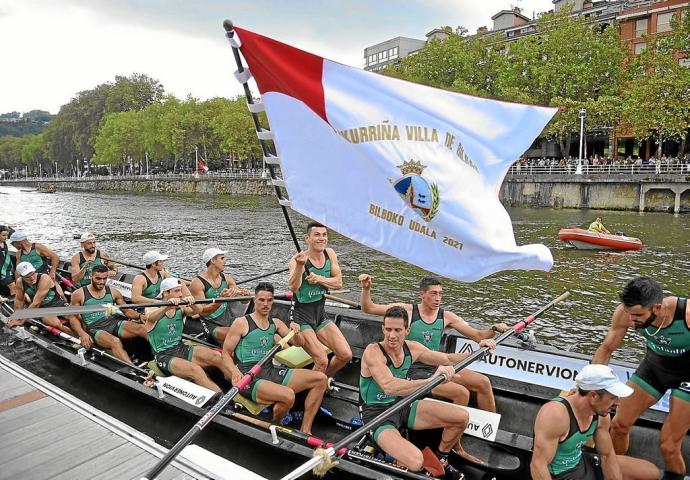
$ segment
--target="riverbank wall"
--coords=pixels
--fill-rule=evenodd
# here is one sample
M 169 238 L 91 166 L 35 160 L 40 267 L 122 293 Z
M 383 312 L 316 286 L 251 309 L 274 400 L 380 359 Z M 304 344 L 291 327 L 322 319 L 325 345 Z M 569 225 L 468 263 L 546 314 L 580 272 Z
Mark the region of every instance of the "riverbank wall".
M 558 208 L 583 208 L 640 211 L 654 211 L 676 213 L 690 213 L 690 175 L 669 175 L 577 175 L 573 174 L 539 175 L 523 175 L 509 174 L 500 189 L 500 199 L 507 206 Z M 173 194 L 226 195 L 274 195 L 274 190 L 269 179 L 257 176 L 183 178 L 161 177 L 111 177 L 88 179 L 35 179 L 4 181 L 0 185 L 37 188 L 53 185 L 57 190 L 76 191 L 106 191 Z
M 564 174 L 560 175 L 508 175 L 501 188 L 500 199 L 508 206 L 544 207 L 561 208 L 584 208 L 617 210 L 650 211 L 677 213 L 690 213 L 690 176 L 677 174 L 671 175 L 658 174 L 642 175 L 587 175 Z
M 8 181 L 0 183 L 0 185 L 13 185 L 28 188 L 42 188 L 48 185 L 54 186 L 57 191 L 107 191 L 141 193 L 218 195 L 274 195 L 274 189 L 269 180 L 260 176 L 214 177 L 185 178 L 159 177 L 111 177 L 76 179 L 53 179 Z

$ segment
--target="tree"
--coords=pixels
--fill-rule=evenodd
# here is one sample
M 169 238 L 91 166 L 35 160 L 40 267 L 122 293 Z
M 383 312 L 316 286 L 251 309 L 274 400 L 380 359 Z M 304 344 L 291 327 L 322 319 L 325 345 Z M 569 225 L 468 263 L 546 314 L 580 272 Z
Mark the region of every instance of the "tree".
M 657 142 L 657 157 L 661 156 L 664 140 L 671 139 L 681 142 L 680 154 L 684 151 L 687 134 L 690 127 L 690 69 L 680 66 L 678 62 L 678 54 L 687 55 L 690 51 L 690 15 L 686 14 L 682 20 L 676 14 L 672 21 L 672 32 L 665 36 L 651 36 L 646 38 L 647 47 L 641 55 L 631 58 L 629 62 L 631 80 L 625 91 L 623 103 L 623 122 L 635 138 L 642 139 L 655 138 Z
M 121 165 L 128 163 L 129 158 L 139 160 L 144 158 L 144 148 L 143 135 L 141 134 L 143 117 L 141 112 L 133 110 L 111 113 L 106 116 L 102 126 L 99 130 L 94 143 L 95 151 L 94 162 L 98 164 Z

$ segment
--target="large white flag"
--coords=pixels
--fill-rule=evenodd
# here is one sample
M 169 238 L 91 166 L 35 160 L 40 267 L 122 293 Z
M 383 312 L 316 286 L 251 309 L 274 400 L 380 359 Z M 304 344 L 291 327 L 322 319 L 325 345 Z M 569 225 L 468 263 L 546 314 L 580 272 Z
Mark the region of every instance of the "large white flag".
M 523 153 L 552 117 L 557 109 L 509 103 L 454 93 L 376 74 L 339 64 L 238 27 L 235 38 L 262 95 L 292 208 L 356 241 L 446 277 L 471 282 L 495 272 L 512 269 L 551 270 L 553 257 L 545 245 L 516 245 L 510 218 L 498 199 L 500 186 L 509 166 Z

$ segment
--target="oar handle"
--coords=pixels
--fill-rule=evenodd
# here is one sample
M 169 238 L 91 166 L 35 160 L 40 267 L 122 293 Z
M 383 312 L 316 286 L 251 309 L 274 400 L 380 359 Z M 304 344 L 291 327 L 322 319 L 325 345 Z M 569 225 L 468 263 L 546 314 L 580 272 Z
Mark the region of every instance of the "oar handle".
M 342 297 L 336 296 L 329 294 L 324 294 L 325 298 L 335 302 L 341 303 L 357 309 L 361 308 L 361 305 L 359 303 Z
M 116 263 L 143 271 L 147 268 L 140 265 L 138 265 L 134 264 L 117 259 L 111 258 L 112 257 L 104 258 L 106 257 L 101 257 L 103 261 Z M 191 281 L 190 279 L 179 277 L 179 279 L 187 282 Z
M 289 474 L 284 476 L 282 480 L 292 480 L 302 475 L 325 460 L 351 443 L 362 437 L 363 432 L 374 430 L 392 415 L 398 412 L 442 383 L 446 380 L 444 376 L 434 376 L 429 381 L 407 396 L 395 403 L 392 407 L 376 416 L 373 420 L 355 430 L 339 441 L 331 448 L 326 450 Z M 503 333 L 494 340 L 496 344 L 500 343 L 510 336 L 520 331 L 545 312 L 569 296 L 569 292 L 565 292 L 531 315 L 520 321 L 512 328 Z M 471 353 L 453 367 L 456 373 L 478 359 L 483 357 L 488 350 L 485 346 Z
M 220 399 L 166 454 L 147 474 L 142 480 L 155 479 L 158 474 L 188 445 L 195 439 L 198 435 L 230 402 L 233 398 L 253 380 L 261 371 L 264 365 L 271 360 L 276 353 L 281 350 L 284 344 L 294 335 L 294 331 L 290 331 L 286 336 L 273 346 L 270 351 L 241 378 L 239 382 Z
M 194 304 L 202 304 L 225 303 L 237 301 L 245 301 L 252 300 L 254 296 L 239 296 L 237 297 L 221 297 L 209 299 L 195 300 Z M 165 302 L 161 301 L 162 302 L 155 302 L 135 304 L 128 304 L 118 305 L 118 308 L 123 309 L 130 309 L 151 308 L 176 305 L 175 303 L 169 301 Z M 291 299 L 293 294 L 289 291 L 284 293 L 279 293 L 274 296 L 275 299 Z M 181 300 L 177 305 L 186 306 L 191 304 Z

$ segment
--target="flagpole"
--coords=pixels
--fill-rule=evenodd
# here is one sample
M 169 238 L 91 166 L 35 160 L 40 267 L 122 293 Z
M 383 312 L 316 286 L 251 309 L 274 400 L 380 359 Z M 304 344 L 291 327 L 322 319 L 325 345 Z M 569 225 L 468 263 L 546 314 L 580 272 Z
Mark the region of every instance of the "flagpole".
M 198 146 L 195 146 L 195 176 L 197 177 L 199 176 L 198 169 Z
M 245 72 L 236 42 L 234 40 L 235 33 L 233 24 L 231 20 L 225 20 L 222 25 L 226 31 L 226 36 L 230 42 L 237 67 L 237 71 L 240 75 Z M 278 185 L 273 183 L 274 189 L 280 205 L 297 252 L 302 251 L 293 227 L 289 214 L 285 205 L 288 199 L 284 197 Z M 268 140 L 259 139 L 264 158 L 269 155 L 274 156 L 276 155 L 274 148 L 267 144 Z M 246 79 L 242 83 L 246 99 L 248 104 L 254 104 L 253 98 Z M 263 131 L 258 114 L 254 112 L 249 112 L 251 113 L 257 134 Z M 275 169 L 273 164 L 269 163 L 267 165 L 271 179 L 276 181 Z

